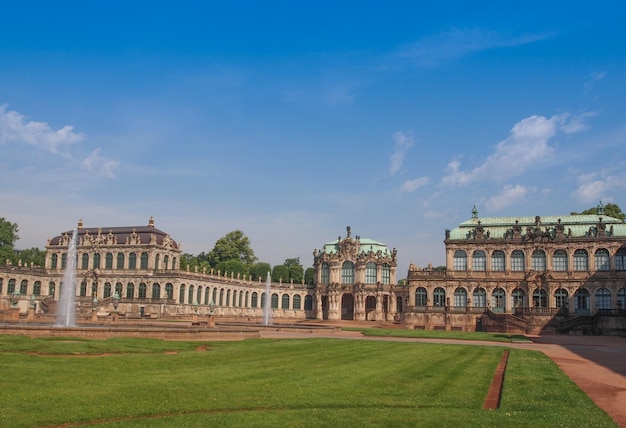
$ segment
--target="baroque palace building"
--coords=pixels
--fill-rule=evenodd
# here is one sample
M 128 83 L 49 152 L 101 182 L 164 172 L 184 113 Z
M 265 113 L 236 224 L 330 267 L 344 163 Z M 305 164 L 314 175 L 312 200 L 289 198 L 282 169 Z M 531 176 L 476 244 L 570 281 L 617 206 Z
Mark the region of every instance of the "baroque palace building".
M 129 318 L 179 316 L 192 314 L 252 318 L 263 317 L 266 283 L 231 273 L 216 271 L 180 270 L 181 247 L 169 235 L 155 227 L 152 217 L 147 226 L 86 228 L 80 220 L 76 229 L 76 280 L 77 320 L 88 318 L 96 311 L 103 317 L 113 311 L 114 295 L 120 316 Z M 71 230 L 47 241 L 45 267 L 6 264 L 0 266 L 0 310 L 18 306 L 22 315 L 34 306 L 39 317 L 55 312 L 67 265 L 68 251 L 73 234 Z M 297 319 L 315 318 L 314 291 L 303 284 L 281 282 L 271 284 L 270 302 L 274 318 Z
M 410 266 L 408 274 L 408 303 L 403 314 L 403 321 L 409 328 L 472 330 L 500 330 L 504 327 L 523 332 L 559 331 L 564 332 L 569 329 L 612 330 L 625 330 L 624 320 L 626 299 L 626 225 L 621 220 L 606 216 L 600 202 L 597 215 L 586 215 L 480 218 L 475 206 L 470 219 L 445 232 L 446 270 L 421 269 L 414 265 Z
M 266 282 L 225 272 L 180 269 L 181 246 L 168 234 L 156 228 L 151 217 L 147 226 L 111 227 L 85 227 L 80 220 L 76 228 L 76 282 L 77 320 L 94 318 L 94 314 L 105 320 L 115 308 L 122 318 L 154 318 L 213 314 L 224 318 L 252 320 L 263 318 L 266 298 Z M 390 251 L 385 245 L 370 239 L 352 238 L 348 227 L 348 237 L 325 244 L 322 250 L 314 250 L 315 284 L 284 282 L 272 283 L 270 301 L 273 320 L 331 319 L 378 320 L 394 319 L 401 308 L 402 297 L 395 298 L 396 266 L 396 250 Z M 69 230 L 47 241 L 45 267 L 0 264 L 0 311 L 19 307 L 20 317 L 25 317 L 32 308 L 37 318 L 54 317 L 68 263 L 68 255 L 74 230 Z
M 347 236 L 325 244 L 322 249 L 314 251 L 315 287 L 316 308 L 322 308 L 316 312 L 317 319 L 340 320 L 364 320 L 393 321 L 402 307 L 402 296 L 396 293 L 397 250 L 390 251 L 386 245 L 376 241 L 359 237 L 351 238 L 351 228 L 347 226 Z

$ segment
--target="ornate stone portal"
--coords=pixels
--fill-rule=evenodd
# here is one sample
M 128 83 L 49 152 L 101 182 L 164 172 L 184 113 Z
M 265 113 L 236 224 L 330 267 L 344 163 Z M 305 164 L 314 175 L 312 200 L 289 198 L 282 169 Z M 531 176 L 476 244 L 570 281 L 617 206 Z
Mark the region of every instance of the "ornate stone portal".
M 332 320 L 365 320 L 394 321 L 401 309 L 402 299 L 397 297 L 395 289 L 397 260 L 397 250 L 389 251 L 386 245 L 376 241 L 359 237 L 352 238 L 350 229 L 348 225 L 346 237 L 325 244 L 322 249 L 314 252 L 316 318 Z

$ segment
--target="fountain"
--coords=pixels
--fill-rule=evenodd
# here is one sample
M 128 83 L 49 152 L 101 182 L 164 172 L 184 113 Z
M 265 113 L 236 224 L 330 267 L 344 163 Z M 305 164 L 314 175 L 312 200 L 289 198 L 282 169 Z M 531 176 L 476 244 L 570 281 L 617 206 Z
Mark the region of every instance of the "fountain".
M 70 327 L 75 326 L 75 312 L 76 276 L 76 265 L 77 261 L 76 250 L 78 230 L 74 228 L 70 243 L 68 247 L 67 262 L 63 281 L 60 294 L 57 319 L 57 325 L 61 326 Z
M 268 270 L 266 281 L 266 285 L 264 315 L 263 323 L 267 326 L 272 324 L 272 319 L 271 296 L 271 278 L 270 273 Z

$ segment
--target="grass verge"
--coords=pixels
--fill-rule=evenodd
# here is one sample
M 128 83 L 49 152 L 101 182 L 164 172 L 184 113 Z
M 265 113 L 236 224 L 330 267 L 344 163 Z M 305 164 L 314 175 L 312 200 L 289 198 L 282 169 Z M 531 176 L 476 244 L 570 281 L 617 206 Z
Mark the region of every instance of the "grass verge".
M 118 427 L 161 426 L 280 427 L 469 426 L 615 426 L 607 415 L 599 409 L 543 353 L 511 349 L 500 411 L 483 411 L 481 407 L 503 350 L 495 347 L 326 339 L 254 339 L 236 342 L 212 342 L 200 349 L 197 342 L 168 342 L 144 339 L 121 340 L 32 339 L 16 336 L 0 336 L 0 368 L 3 378 L 0 394 L 0 426 L 15 427 L 50 426 L 97 426 Z M 95 348 L 104 356 L 96 358 L 75 358 Z

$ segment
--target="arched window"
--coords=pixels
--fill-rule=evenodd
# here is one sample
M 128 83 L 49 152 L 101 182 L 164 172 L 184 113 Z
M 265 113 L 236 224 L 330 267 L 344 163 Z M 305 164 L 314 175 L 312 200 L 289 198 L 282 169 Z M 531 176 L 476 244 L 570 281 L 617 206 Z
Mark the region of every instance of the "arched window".
M 163 260 L 164 264 L 164 268 L 166 271 L 169 267 L 168 265 L 169 263 L 169 256 L 167 255 L 165 255 Z
M 520 288 L 517 288 L 513 290 L 512 294 L 513 306 L 516 308 L 523 308 L 527 306 L 526 303 L 526 295 L 524 291 Z
M 293 309 L 296 310 L 300 310 L 301 308 L 301 296 L 298 294 L 297 294 L 293 296 Z
M 578 314 L 590 314 L 590 296 L 588 291 L 583 288 L 579 288 L 576 292 L 574 296 L 575 312 Z
M 156 300 L 160 299 L 161 293 L 160 288 L 160 284 L 158 283 L 153 283 L 152 288 L 152 297 L 150 297 L 154 300 Z
M 418 287 L 416 290 L 415 295 L 415 305 L 419 307 L 426 307 L 427 305 L 427 292 L 426 288 L 422 287 Z
M 58 257 L 58 255 L 56 254 L 52 254 L 51 257 L 51 264 L 50 268 L 53 269 L 57 269 Z
M 81 268 L 86 270 L 89 269 L 89 256 L 87 253 L 83 253 L 82 256 L 82 263 Z
M 253 292 L 251 296 L 251 307 L 254 308 L 258 307 L 258 296 L 257 292 Z
M 146 284 L 142 282 L 139 286 L 139 294 L 138 298 L 141 299 L 146 299 L 147 295 L 147 286 Z
M 482 250 L 476 250 L 473 252 L 472 259 L 472 269 L 475 271 L 485 271 L 486 269 L 486 253 Z
M 80 285 L 80 289 L 79 294 L 81 297 L 85 297 L 87 294 L 87 285 L 85 281 L 82 281 Z
M 610 267 L 609 258 L 609 254 L 608 250 L 604 249 L 598 249 L 595 253 L 595 269 L 599 271 L 608 271 Z
M 611 294 L 608 289 L 603 287 L 597 290 L 595 294 L 596 305 L 599 310 L 607 310 L 611 309 Z
M 98 287 L 98 283 L 95 281 L 93 281 L 91 287 L 91 296 L 97 296 Z
M 144 252 L 142 252 L 140 258 L 140 269 L 148 269 L 148 253 Z
M 569 293 L 565 289 L 561 288 L 560 288 L 555 291 L 554 297 L 555 299 L 555 307 L 558 308 L 567 308 L 568 306 Z
M 481 287 L 477 287 L 474 291 L 472 297 L 472 302 L 474 307 L 480 308 L 484 308 L 487 306 L 486 297 L 486 291 Z
M 446 304 L 445 290 L 441 287 L 436 287 L 433 293 L 433 305 L 437 307 L 444 307 Z
M 616 270 L 622 271 L 626 270 L 626 248 L 620 248 L 616 253 L 615 257 L 616 263 Z
M 313 309 L 313 298 L 311 295 L 307 295 L 305 296 L 304 309 L 310 311 Z
M 67 253 L 63 253 L 61 257 L 61 268 L 64 269 L 66 268 L 67 264 Z
M 125 258 L 123 253 L 118 253 L 117 258 L 116 270 L 123 270 L 124 268 L 124 260 Z
M 366 264 L 366 268 L 365 283 L 368 284 L 376 284 L 377 280 L 377 267 L 375 263 L 373 262 L 369 262 Z
M 185 294 L 186 288 L 184 284 L 182 284 L 180 285 L 179 294 L 179 304 L 184 304 L 185 302 Z
M 216 304 L 218 303 L 217 296 L 217 288 L 214 288 L 212 292 L 212 301 Z
M 460 287 L 457 287 L 454 292 L 454 306 L 458 308 L 463 308 L 467 307 L 467 292 L 464 288 Z
M 134 289 L 134 284 L 132 283 L 128 283 L 126 289 L 126 298 L 129 299 L 134 299 L 134 294 L 135 296 Z
M 188 304 L 193 304 L 194 302 L 194 286 L 192 285 L 189 286 L 187 301 Z
M 383 264 L 382 268 L 381 277 L 381 281 L 383 285 L 390 285 L 391 279 L 390 266 L 387 264 Z
M 112 268 L 113 270 L 113 254 L 111 253 L 107 253 L 105 257 L 105 269 L 111 270 Z
M 501 313 L 505 312 L 506 304 L 506 295 L 503 289 L 499 287 L 492 292 L 492 311 Z
M 7 294 L 9 295 L 13 293 L 14 293 L 15 289 L 16 281 L 15 279 L 9 279 L 8 283 Z
M 321 284 L 329 284 L 329 280 L 330 272 L 329 264 L 327 262 L 323 262 L 325 263 L 322 263 L 321 276 Z
M 577 271 L 587 271 L 588 269 L 588 254 L 586 250 L 582 249 L 577 249 L 574 253 L 574 270 Z
M 121 282 L 117 282 L 115 287 L 115 291 L 120 299 L 123 295 L 123 286 Z
M 99 253 L 94 253 L 93 258 L 93 268 L 95 269 L 99 269 L 100 267 L 100 263 L 101 257 Z
M 33 287 L 33 293 L 35 296 L 39 296 L 41 293 L 41 282 L 39 281 L 35 281 Z
M 128 268 L 131 269 L 136 269 L 136 265 L 137 257 L 135 252 L 129 254 L 129 264 Z
M 261 305 L 261 308 L 265 308 L 267 298 L 266 297 L 266 293 L 261 293 L 261 297 L 260 301 Z
M 454 254 L 453 265 L 453 269 L 456 271 L 466 271 L 467 269 L 467 255 L 465 251 L 463 250 L 456 250 Z
M 281 300 L 281 309 L 289 309 L 289 301 L 290 299 L 288 294 L 283 294 Z
M 222 287 L 219 292 L 219 306 L 224 306 L 224 290 Z
M 617 297 L 617 309 L 622 310 L 626 309 L 626 288 L 624 287 L 623 287 L 618 290 Z
M 20 294 L 25 295 L 29 294 L 28 293 L 28 281 L 24 279 L 24 280 L 21 281 L 20 286 Z
M 273 309 L 277 309 L 278 307 L 279 298 L 277 293 L 273 293 L 271 296 L 271 308 Z
M 353 284 L 354 282 L 354 265 L 353 263 L 349 261 L 345 261 L 342 266 L 342 284 Z
M 553 270 L 558 271 L 568 271 L 568 256 L 565 250 L 555 250 L 553 257 Z
M 111 284 L 110 282 L 106 282 L 104 285 L 103 292 L 103 298 L 107 299 L 105 298 L 111 297 Z
M 202 303 L 202 293 L 203 289 L 202 286 L 198 286 L 196 294 L 196 302 L 200 303 L 198 304 Z
M 231 300 L 230 302 L 231 294 L 231 290 L 226 290 L 226 299 L 225 306 L 231 306 Z
M 546 255 L 544 251 L 539 249 L 533 251 L 532 256 L 532 270 L 539 271 L 545 271 L 546 269 Z
M 173 299 L 173 284 L 169 283 L 168 282 L 165 286 L 165 289 L 166 299 L 170 300 Z
M 525 256 L 522 250 L 514 250 L 511 255 L 511 270 L 514 271 L 524 271 L 525 269 Z
M 50 296 L 56 297 L 55 296 L 56 287 L 54 281 L 50 281 L 49 285 L 48 294 Z M 1 291 L 1 279 L 0 281 L 0 293 Z
M 496 250 L 492 252 L 491 267 L 492 271 L 504 271 L 505 269 L 505 255 L 504 251 L 500 250 Z
M 532 296 L 533 300 L 533 307 L 538 308 L 546 308 L 547 306 L 547 293 L 544 289 L 538 288 L 536 289 L 535 289 Z

